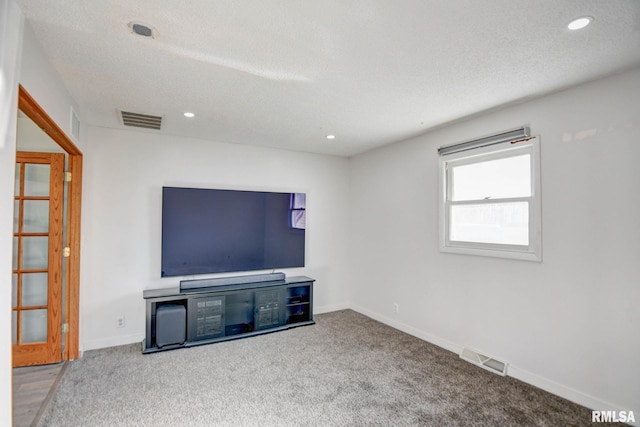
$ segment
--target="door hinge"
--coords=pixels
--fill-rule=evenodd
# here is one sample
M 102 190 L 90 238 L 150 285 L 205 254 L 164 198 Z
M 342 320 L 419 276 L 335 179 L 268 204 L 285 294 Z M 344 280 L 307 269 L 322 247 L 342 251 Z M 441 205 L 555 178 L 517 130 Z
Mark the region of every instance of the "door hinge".
M 67 247 L 63 248 L 63 257 L 65 258 L 70 257 L 70 247 Z
M 64 323 L 63 325 L 62 323 L 62 333 L 68 333 L 69 331 L 69 325 L 68 323 Z
M 64 173 L 64 181 L 67 182 L 71 182 L 72 180 L 72 172 L 66 171 Z

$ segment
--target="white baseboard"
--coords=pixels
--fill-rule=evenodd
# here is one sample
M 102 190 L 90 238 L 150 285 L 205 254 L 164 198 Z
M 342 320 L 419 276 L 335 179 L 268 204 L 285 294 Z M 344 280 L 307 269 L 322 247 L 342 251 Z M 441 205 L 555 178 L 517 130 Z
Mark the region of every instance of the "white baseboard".
M 141 342 L 145 337 L 144 331 L 142 333 L 126 335 L 90 340 L 82 340 L 80 344 L 80 350 L 81 352 L 98 349 Z M 314 314 L 319 314 L 342 310 L 351 308 L 348 303 L 341 304 L 315 307 L 313 308 Z
M 626 412 L 633 411 L 636 417 L 640 412 L 640 408 L 624 408 L 574 389 L 525 370 L 513 365 L 509 365 L 508 370 L 508 375 L 519 380 L 571 401 L 575 403 L 596 411 L 612 411 L 619 412 L 624 411 Z M 629 423 L 629 425 L 636 426 L 640 426 L 637 420 L 635 423 Z
M 640 413 L 640 408 L 624 408 L 543 377 L 520 368 L 509 363 L 507 375 L 583 406 L 593 410 L 602 411 L 614 411 L 618 412 L 623 411 L 627 412 L 632 411 L 637 418 Z M 357 305 L 351 305 L 351 309 L 380 322 L 428 342 L 450 351 L 459 356 L 464 346 L 447 340 L 437 336 L 415 328 L 369 310 Z M 629 423 L 629 425 L 640 427 L 640 419 L 635 422 Z
M 313 314 L 320 314 L 337 311 L 342 310 L 349 309 L 351 308 L 349 304 L 345 303 L 343 304 L 331 305 L 318 307 L 314 305 L 313 310 Z
M 80 344 L 80 352 L 99 349 L 142 342 L 145 337 L 144 331 L 142 333 L 126 335 L 90 340 L 82 340 Z M 314 307 L 314 314 L 319 314 L 342 310 L 351 308 L 348 303 L 342 304 Z
M 126 345 L 136 343 L 140 343 L 145 338 L 144 333 L 137 334 L 125 335 L 120 336 L 104 338 L 95 340 L 83 340 L 81 343 L 80 350 L 81 352 L 98 349 L 116 346 Z
M 406 333 L 455 353 L 459 355 L 462 350 L 463 346 L 444 339 L 432 334 L 420 330 L 395 320 L 368 310 L 358 305 L 352 305 L 350 308 L 366 316 Z

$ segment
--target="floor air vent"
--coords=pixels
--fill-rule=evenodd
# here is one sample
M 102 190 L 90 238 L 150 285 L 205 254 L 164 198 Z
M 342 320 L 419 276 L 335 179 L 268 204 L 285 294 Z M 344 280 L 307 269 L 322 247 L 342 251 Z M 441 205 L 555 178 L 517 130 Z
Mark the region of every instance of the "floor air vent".
M 474 350 L 464 347 L 460 355 L 460 358 L 490 371 L 501 375 L 506 377 L 507 371 L 507 363 L 502 361 L 497 360 L 489 356 L 480 353 Z
M 157 116 L 137 113 L 129 112 L 120 110 L 123 125 L 128 126 L 159 130 L 161 129 L 162 120 L 162 116 Z

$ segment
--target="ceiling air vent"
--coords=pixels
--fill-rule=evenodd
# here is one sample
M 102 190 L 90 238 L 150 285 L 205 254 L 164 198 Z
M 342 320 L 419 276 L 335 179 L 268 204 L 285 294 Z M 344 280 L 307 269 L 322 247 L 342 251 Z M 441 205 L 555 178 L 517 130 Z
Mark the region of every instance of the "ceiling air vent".
M 150 115 L 130 112 L 129 112 L 120 110 L 123 125 L 128 126 L 144 128 L 148 129 L 161 130 L 162 118 L 161 116 Z

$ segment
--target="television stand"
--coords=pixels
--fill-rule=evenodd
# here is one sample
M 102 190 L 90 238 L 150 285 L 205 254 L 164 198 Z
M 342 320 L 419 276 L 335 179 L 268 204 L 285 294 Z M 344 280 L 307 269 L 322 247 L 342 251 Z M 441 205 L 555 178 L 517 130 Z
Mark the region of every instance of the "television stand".
M 146 331 L 142 352 L 146 354 L 171 349 L 188 347 L 253 336 L 313 324 L 313 284 L 315 280 L 304 276 L 299 276 L 279 280 L 242 283 L 237 283 L 185 290 L 178 288 L 147 290 L 142 293 L 146 303 Z

